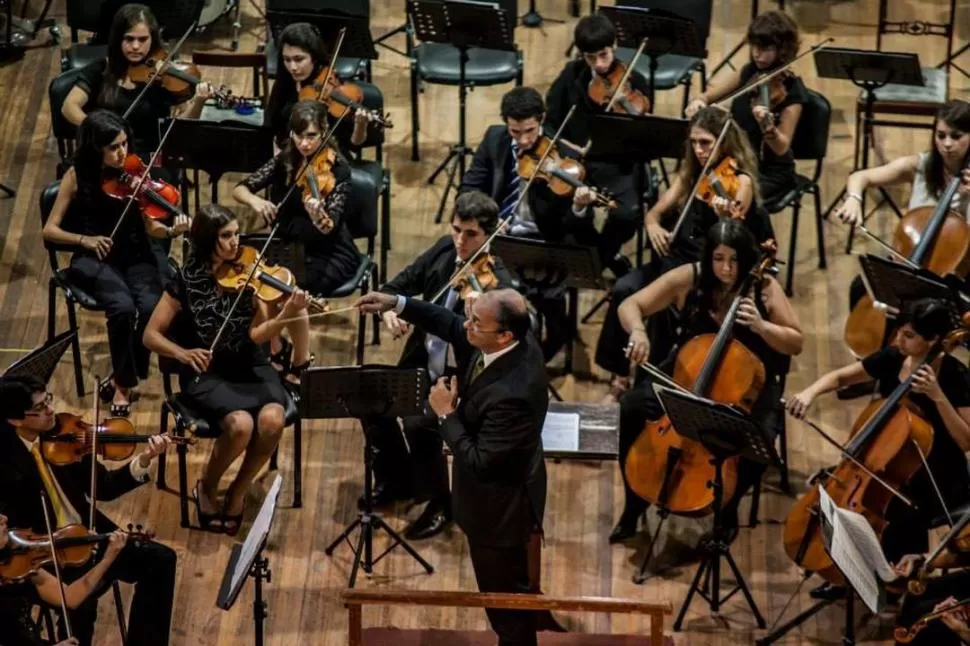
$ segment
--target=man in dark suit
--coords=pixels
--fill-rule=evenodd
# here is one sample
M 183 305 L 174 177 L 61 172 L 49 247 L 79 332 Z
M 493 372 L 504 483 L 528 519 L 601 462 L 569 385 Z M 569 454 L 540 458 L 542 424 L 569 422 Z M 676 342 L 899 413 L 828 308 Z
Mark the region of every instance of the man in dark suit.
M 402 296 L 374 293 L 363 296 L 357 303 L 363 313 L 395 311 L 401 318 L 452 343 L 458 360 L 458 377 L 439 378 L 431 391 L 428 404 L 438 419 L 438 432 L 454 454 L 453 471 L 454 518 L 467 536 L 474 570 L 480 591 L 523 593 L 534 591 L 529 575 L 529 541 L 537 528 L 541 531 L 546 495 L 546 479 L 541 434 L 548 406 L 547 379 L 542 354 L 530 332 L 530 320 L 525 299 L 512 289 L 501 289 L 485 293 L 470 306 L 468 320 L 447 309 Z M 487 614 L 501 646 L 535 646 L 538 615 L 532 612 L 488 610 Z
M 371 440 L 376 449 L 374 503 L 380 505 L 412 496 L 418 502 L 428 502 L 423 512 L 405 531 L 405 536 L 413 540 L 429 538 L 441 532 L 452 521 L 452 516 L 447 467 L 440 437 L 435 433 L 436 419 L 430 415 L 402 419 L 403 436 L 395 418 L 383 418 Z M 455 271 L 458 262 L 465 262 L 480 249 L 498 224 L 498 208 L 493 199 L 478 191 L 467 191 L 457 198 L 451 224 L 451 234 L 443 237 L 379 290 L 393 295 L 418 296 L 429 302 L 444 288 Z M 433 379 L 454 373 L 454 361 L 449 361 L 449 344 L 419 328 L 408 337 L 398 366 L 426 368 Z M 408 334 L 411 326 L 391 310 L 381 316 L 395 338 Z M 437 302 L 456 312 L 464 312 L 464 303 L 458 290 L 451 288 Z M 500 287 L 511 285 L 511 279 L 499 260 L 495 258 L 495 272 Z
M 0 380 L 0 512 L 8 517 L 10 527 L 46 532 L 46 524 L 41 503 L 41 492 L 47 497 L 52 523 L 56 529 L 71 524 L 89 524 L 90 506 L 86 496 L 89 492 L 92 458 L 89 454 L 77 462 L 62 466 L 48 464 L 40 451 L 42 435 L 56 430 L 58 424 L 52 404 L 53 396 L 45 390 L 44 383 L 33 377 L 11 377 Z M 135 584 L 128 624 L 128 643 L 148 646 L 168 644 L 175 583 L 176 555 L 170 548 L 154 542 L 127 544 L 101 580 L 104 586 L 69 614 L 74 635 L 82 646 L 90 645 L 96 620 L 98 597 L 116 580 Z M 109 470 L 99 461 L 96 466 L 97 500 L 113 500 L 147 482 L 151 462 L 164 452 L 170 441 L 165 435 L 151 438 L 148 448 L 119 469 Z M 106 533 L 116 530 L 117 526 L 98 510 L 95 517 L 95 531 Z M 64 569 L 66 583 L 79 578 L 95 564 L 89 561 L 84 567 Z

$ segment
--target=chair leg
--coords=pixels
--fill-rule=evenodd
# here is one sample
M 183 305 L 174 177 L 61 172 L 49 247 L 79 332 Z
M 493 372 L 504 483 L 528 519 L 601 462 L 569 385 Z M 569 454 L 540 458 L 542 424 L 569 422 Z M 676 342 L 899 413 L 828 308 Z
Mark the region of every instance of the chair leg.
M 115 603 L 118 622 L 122 646 L 126 646 L 127 642 L 127 628 L 124 607 L 119 584 L 117 580 L 112 583 L 114 603 Z
M 66 304 L 69 326 L 69 330 L 75 333 L 71 341 L 74 369 L 76 391 L 79 398 L 83 397 L 85 393 L 85 388 L 82 371 L 82 363 L 78 337 L 78 327 L 74 303 L 70 299 L 66 299 Z
M 364 340 L 366 333 L 366 315 L 358 315 L 358 324 L 356 346 L 356 365 L 362 366 L 364 362 Z M 366 278 L 360 286 L 361 296 L 367 295 L 368 291 L 368 278 Z M 374 280 L 374 270 L 372 269 L 369 280 Z
M 385 170 L 385 175 L 383 188 L 381 196 L 381 236 L 380 259 L 380 282 L 383 283 L 387 281 L 388 252 L 391 248 L 391 219 L 390 214 L 391 180 L 389 171 Z
M 749 513 L 749 527 L 756 527 L 759 523 L 759 516 L 760 500 L 762 489 L 763 476 L 760 476 L 754 486 L 753 485 Z
M 411 158 L 412 161 L 420 161 L 418 145 L 419 122 L 418 89 L 418 80 L 415 69 L 415 65 L 412 61 L 411 67 L 410 82 L 411 116 L 412 127 L 411 140 L 412 145 Z
M 816 184 L 813 188 L 813 193 L 815 208 L 815 217 L 817 241 L 817 247 L 819 259 L 818 264 L 819 269 L 827 269 L 826 252 L 822 216 L 820 192 L 820 187 Z
M 56 330 L 55 331 L 56 311 L 56 286 L 52 278 L 48 286 L 48 303 L 47 326 L 47 340 L 50 341 L 54 338 Z
M 183 445 L 178 445 L 176 449 L 178 464 L 180 515 L 181 528 L 190 528 L 188 501 L 189 491 L 187 481 L 187 447 Z M 178 434 L 184 434 L 181 424 L 177 423 L 175 429 Z
M 273 471 L 277 471 L 279 467 L 278 466 L 278 462 L 279 446 L 277 445 L 272 454 L 270 458 L 269 465 L 269 470 Z
M 298 417 L 294 424 L 293 469 L 293 477 L 294 495 L 293 508 L 302 508 L 302 419 Z
M 781 458 L 783 462 L 780 472 L 780 488 L 787 494 L 791 494 L 792 490 L 790 486 L 788 452 L 786 417 L 781 417 L 779 438 Z
M 796 259 L 796 251 L 798 231 L 798 223 L 801 204 L 800 199 L 792 205 L 792 216 L 789 246 L 789 251 L 787 260 L 788 264 L 785 288 L 785 292 L 789 297 L 792 295 L 794 271 Z
M 158 460 L 156 479 L 156 489 L 161 490 L 167 489 L 166 476 L 167 453 L 163 453 Z M 169 410 L 166 402 L 163 402 L 161 408 L 159 434 L 162 435 L 166 433 L 168 429 L 168 424 Z

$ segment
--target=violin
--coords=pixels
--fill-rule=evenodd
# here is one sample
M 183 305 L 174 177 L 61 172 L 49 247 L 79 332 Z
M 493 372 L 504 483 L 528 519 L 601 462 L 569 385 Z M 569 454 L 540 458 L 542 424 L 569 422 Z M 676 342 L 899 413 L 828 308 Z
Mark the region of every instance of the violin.
M 137 435 L 131 422 L 125 418 L 111 418 L 103 420 L 96 428 L 76 415 L 63 412 L 56 415 L 57 426 L 51 431 L 40 436 L 42 454 L 48 463 L 61 466 L 75 463 L 92 453 L 92 446 L 96 446 L 98 456 L 110 461 L 121 461 L 131 458 L 137 444 L 146 442 L 155 435 Z M 174 445 L 190 445 L 196 442 L 194 437 L 169 436 Z
M 649 98 L 639 91 L 633 88 L 629 81 L 629 77 L 635 68 L 636 62 L 643 52 L 646 42 L 644 38 L 630 64 L 625 64 L 616 59 L 608 75 L 601 75 L 594 72 L 587 88 L 587 93 L 591 102 L 602 107 L 606 111 L 626 114 L 634 116 L 639 116 L 650 112 L 651 106 Z
M 732 217 L 736 219 L 743 219 L 744 214 L 740 213 L 740 204 L 735 200 L 740 188 L 737 162 L 732 156 L 725 156 L 717 165 L 700 178 L 697 190 L 696 196 L 713 208 L 715 198 L 723 198 L 732 202 Z
M 966 314 L 961 328 L 950 332 L 885 400 L 871 402 L 861 413 L 850 431 L 850 440 L 844 449 L 847 456 L 825 478 L 824 487 L 838 507 L 852 510 L 863 515 L 880 539 L 897 514 L 894 504 L 900 490 L 925 468 L 924 458 L 929 455 L 933 447 L 934 429 L 908 397 L 914 378 L 922 366 L 938 361 L 941 352 L 949 352 L 970 337 L 970 314 Z M 843 584 L 843 577 L 826 551 L 820 529 L 818 506 L 820 495 L 817 487 L 813 487 L 796 502 L 785 521 L 784 544 L 786 554 L 800 567 L 818 574 L 835 585 Z
M 270 264 L 264 258 L 260 258 L 258 250 L 252 247 L 241 245 L 238 249 L 236 258 L 222 263 L 216 272 L 216 281 L 225 291 L 236 292 L 247 287 L 253 290 L 256 297 L 264 302 L 273 303 L 293 294 L 296 288 L 296 281 L 292 272 L 285 267 Z M 329 305 L 325 299 L 309 298 L 310 307 L 322 312 L 329 310 Z
M 908 643 L 914 640 L 921 631 L 930 623 L 941 618 L 948 613 L 964 608 L 970 607 L 970 598 L 966 598 L 958 602 L 941 610 L 931 612 L 921 617 L 908 628 L 902 627 L 895 628 L 894 633 L 895 640 L 900 643 Z
M 336 179 L 333 171 L 333 167 L 337 159 L 337 152 L 329 146 L 313 157 L 308 168 L 302 173 L 297 181 L 297 185 L 302 188 L 304 202 L 312 198 L 319 201 L 329 196 L 336 186 Z M 325 232 L 329 232 L 333 227 L 333 222 L 328 216 L 320 222 L 314 223 Z
M 935 207 L 926 206 L 908 210 L 899 221 L 894 232 L 891 247 L 914 267 L 923 267 L 941 277 L 951 274 L 964 279 L 970 272 L 970 225 L 962 214 L 949 208 L 959 188 L 962 176 L 962 170 L 954 175 Z M 852 353 L 858 358 L 868 356 L 882 347 L 891 330 L 888 326 L 886 314 L 876 308 L 871 296 L 867 291 L 851 311 L 844 327 L 844 340 Z M 970 167 L 970 159 L 962 168 Z
M 388 115 L 383 115 L 376 110 L 370 109 L 363 105 L 364 93 L 363 89 L 357 84 L 342 81 L 325 66 L 318 75 L 309 83 L 300 88 L 298 95 L 299 100 L 314 100 L 322 102 L 327 106 L 328 114 L 334 118 L 340 118 L 346 111 L 355 111 L 366 115 L 371 122 L 381 129 L 393 127 Z
M 519 177 L 530 177 L 547 182 L 549 189 L 555 194 L 561 197 L 571 196 L 577 188 L 588 186 L 583 182 L 586 172 L 584 167 L 578 160 L 562 155 L 552 144 L 552 139 L 541 135 L 530 151 L 520 151 L 517 165 Z M 610 208 L 616 208 L 616 202 L 605 192 L 591 189 L 595 203 Z
M 715 480 L 714 456 L 700 443 L 677 434 L 668 416 L 664 415 L 661 419 L 648 422 L 631 447 L 624 465 L 629 486 L 638 496 L 675 514 L 689 516 L 702 516 L 711 512 L 715 494 L 709 484 Z M 700 335 L 687 342 L 676 354 L 673 381 L 697 395 L 751 412 L 766 382 L 766 370 L 762 361 L 749 349 L 733 338 L 733 328 L 741 302 L 755 285 L 762 282 L 773 266 L 777 245 L 771 240 L 762 245 L 763 259 L 744 280 L 717 333 Z M 723 499 L 728 500 L 733 496 L 737 483 L 738 457 L 731 457 L 722 465 Z
M 131 153 L 126 157 L 120 174 L 116 177 L 109 177 L 103 180 L 102 187 L 105 194 L 118 200 L 136 199 L 143 214 L 152 220 L 161 220 L 184 215 L 178 206 L 181 202 L 181 195 L 178 189 L 165 181 L 154 179 L 147 175 L 148 167 L 138 155 Z M 139 185 L 139 179 L 144 176 L 144 181 Z
M 499 287 L 499 280 L 495 272 L 495 259 L 487 252 L 472 261 L 468 271 L 461 274 L 453 282 L 453 286 L 459 293 L 461 299 L 466 300 L 472 292 L 482 293 Z
M 8 534 L 7 547 L 0 551 L 0 581 L 11 583 L 20 582 L 35 573 L 41 568 L 52 562 L 53 558 L 50 539 L 46 533 L 34 533 L 28 530 L 10 530 Z M 95 547 L 108 541 L 111 534 L 90 533 L 83 525 L 74 524 L 63 527 L 53 532 L 53 542 L 59 564 L 74 567 L 84 566 L 90 559 Z M 129 525 L 127 531 L 128 539 L 136 544 L 151 541 L 155 533 L 142 531 L 142 527 Z
M 161 48 L 156 48 L 140 63 L 128 66 L 128 78 L 132 83 L 141 84 L 156 83 L 175 96 L 178 102 L 184 102 L 194 95 L 196 86 L 202 81 L 199 68 L 193 63 L 187 63 L 170 59 L 169 53 Z M 250 100 L 232 96 L 232 91 L 222 84 L 219 88 L 213 88 L 213 95 L 221 106 L 234 107 L 251 103 Z
M 787 69 L 776 76 L 771 77 L 752 91 L 750 96 L 752 105 L 760 105 L 769 109 L 769 114 L 763 119 L 758 121 L 762 131 L 766 131 L 770 126 L 775 125 L 775 117 L 771 113 L 787 99 L 787 90 L 784 82 L 795 75 Z M 765 76 L 765 72 L 758 77 Z

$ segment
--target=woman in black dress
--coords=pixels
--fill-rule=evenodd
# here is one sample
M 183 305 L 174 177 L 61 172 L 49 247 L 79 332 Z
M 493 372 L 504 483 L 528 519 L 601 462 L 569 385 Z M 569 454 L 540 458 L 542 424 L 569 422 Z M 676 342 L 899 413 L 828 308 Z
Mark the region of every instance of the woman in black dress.
M 188 220 L 180 216 L 170 227 L 140 215 L 137 203 L 131 206 L 115 231 L 127 202 L 107 196 L 102 187 L 103 180 L 119 175 L 128 154 L 130 132 L 122 118 L 107 110 L 94 110 L 81 124 L 75 162 L 62 179 L 54 206 L 43 230 L 44 240 L 62 245 L 77 246 L 68 269 L 71 279 L 93 296 L 104 307 L 113 372 L 114 392 L 111 407 L 112 416 L 128 416 L 131 391 L 148 374 L 149 354 L 140 342 L 142 330 L 161 294 L 162 276 L 156 251 L 149 238 L 170 239 L 188 230 Z
M 238 185 L 232 193 L 236 201 L 248 206 L 268 225 L 279 220 L 278 236 L 283 240 L 303 243 L 305 259 L 305 276 L 301 287 L 313 294 L 325 297 L 349 280 L 358 268 L 359 254 L 347 225 L 347 219 L 357 216 L 351 197 L 351 177 L 349 164 L 338 152 L 332 170 L 335 180 L 334 190 L 320 200 L 304 197 L 299 190 L 293 191 L 286 203 L 280 204 L 306 160 L 315 154 L 322 144 L 327 128 L 326 109 L 317 101 L 301 101 L 291 111 L 289 126 L 290 132 L 281 152 Z M 284 370 L 289 360 L 290 348 L 280 337 L 271 342 L 272 361 L 277 368 Z M 256 194 L 268 188 L 270 200 Z
M 232 310 L 238 294 L 221 289 L 215 277 L 222 264 L 239 256 L 239 224 L 234 213 L 223 207 L 209 204 L 193 218 L 189 248 L 182 271 L 164 292 L 145 330 L 144 344 L 160 355 L 176 359 L 184 365 L 180 377 L 180 388 L 220 431 L 195 493 L 200 525 L 205 529 L 234 535 L 240 528 L 245 494 L 251 482 L 278 445 L 285 421 L 286 383 L 298 387 L 300 374 L 310 363 L 306 291 L 297 290 L 274 315 L 270 305 L 252 296 L 243 296 Z M 279 335 L 285 327 L 293 340 L 294 364 L 289 367 L 282 382 L 260 345 Z M 240 454 L 245 454 L 237 475 L 228 490 L 220 512 L 216 502 L 220 478 Z M 210 350 L 228 314 L 229 318 L 214 350 Z M 165 336 L 171 330 L 177 341 Z
M 278 43 L 277 76 L 267 103 L 266 123 L 273 131 L 278 149 L 282 148 L 290 134 L 290 113 L 299 100 L 299 91 L 307 86 L 312 86 L 323 70 L 330 62 L 330 55 L 317 28 L 309 23 L 292 23 L 281 32 Z M 367 138 L 368 116 L 363 112 L 355 111 L 352 121 L 349 116 L 341 123 L 335 137 L 343 150 L 358 149 Z
M 778 82 L 785 90 L 784 98 L 774 105 L 764 106 L 757 97 L 758 93 L 740 95 L 732 102 L 731 113 L 736 122 L 746 133 L 759 158 L 758 170 L 761 196 L 766 204 L 770 204 L 795 187 L 795 167 L 791 144 L 802 113 L 802 107 L 808 100 L 807 90 L 798 76 L 782 73 Z M 751 50 L 751 60 L 739 70 L 731 73 L 723 84 L 713 85 L 688 105 L 686 113 L 690 118 L 701 108 L 722 98 L 751 82 L 760 74 L 769 73 L 792 60 L 797 53 L 799 42 L 798 27 L 785 12 L 773 10 L 758 15 L 749 26 L 746 38 Z

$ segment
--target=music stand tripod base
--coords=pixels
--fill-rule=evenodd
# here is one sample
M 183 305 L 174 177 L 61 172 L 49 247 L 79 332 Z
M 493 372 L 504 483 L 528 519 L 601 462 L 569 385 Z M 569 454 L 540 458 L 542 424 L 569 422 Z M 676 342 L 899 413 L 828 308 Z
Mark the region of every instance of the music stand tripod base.
M 545 18 L 537 9 L 536 4 L 536 0 L 530 0 L 529 10 L 519 18 L 522 26 L 529 28 L 541 28 L 544 22 L 559 23 L 565 23 L 565 21 L 560 19 Z

